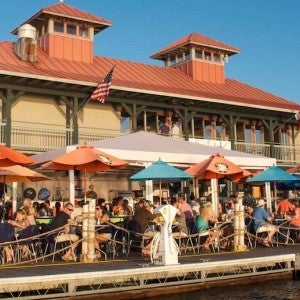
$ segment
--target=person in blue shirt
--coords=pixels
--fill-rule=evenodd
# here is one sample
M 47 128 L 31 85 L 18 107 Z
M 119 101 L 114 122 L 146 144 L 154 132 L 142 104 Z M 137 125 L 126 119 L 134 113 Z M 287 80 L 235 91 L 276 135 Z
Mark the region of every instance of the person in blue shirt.
M 253 211 L 252 215 L 253 219 L 253 227 L 254 231 L 258 233 L 267 232 L 267 237 L 266 237 L 262 240 L 262 244 L 266 247 L 271 247 L 272 239 L 274 235 L 278 230 L 276 226 L 270 223 L 273 219 L 273 215 L 270 214 L 264 209 L 265 203 L 264 199 L 259 199 L 256 206 Z

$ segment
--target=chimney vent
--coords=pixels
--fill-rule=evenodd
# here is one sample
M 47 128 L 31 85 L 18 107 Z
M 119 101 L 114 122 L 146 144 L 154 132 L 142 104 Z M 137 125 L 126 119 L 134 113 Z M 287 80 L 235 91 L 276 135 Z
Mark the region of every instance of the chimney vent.
M 36 28 L 29 24 L 24 24 L 18 28 L 18 35 L 19 39 L 17 41 L 14 45 L 14 51 L 15 53 L 21 60 L 26 61 L 33 62 L 37 62 L 37 47 L 36 32 Z

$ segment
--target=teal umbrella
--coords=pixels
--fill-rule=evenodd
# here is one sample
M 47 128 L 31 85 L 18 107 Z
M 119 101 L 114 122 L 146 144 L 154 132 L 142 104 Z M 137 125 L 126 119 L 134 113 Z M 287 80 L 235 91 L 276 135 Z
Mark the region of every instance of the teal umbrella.
M 255 184 L 256 183 L 269 182 L 273 182 L 274 184 L 274 195 L 275 201 L 277 198 L 277 182 L 286 182 L 297 181 L 298 179 L 294 176 L 288 173 L 282 169 L 277 166 L 272 166 L 270 167 L 259 174 L 247 180 L 247 183 L 251 183 Z
M 172 166 L 165 162 L 160 160 L 157 161 L 152 163 L 151 165 L 144 169 L 131 176 L 130 179 L 133 181 L 159 180 L 178 180 L 183 179 L 181 180 L 193 178 L 192 177 L 192 176 L 184 171 Z
M 248 183 L 268 182 L 288 181 L 294 181 L 298 180 L 296 177 L 286 172 L 282 169 L 276 166 L 272 166 L 267 169 L 259 174 L 247 180 Z
M 172 181 L 173 180 L 180 180 L 191 179 L 192 177 L 191 175 L 177 168 L 172 166 L 165 162 L 163 161 L 159 160 L 157 161 L 152 163 L 151 165 L 144 169 L 138 172 L 130 177 L 130 180 L 135 181 L 157 180 L 159 180 L 159 185 L 160 193 L 161 195 L 161 181 L 164 180 Z

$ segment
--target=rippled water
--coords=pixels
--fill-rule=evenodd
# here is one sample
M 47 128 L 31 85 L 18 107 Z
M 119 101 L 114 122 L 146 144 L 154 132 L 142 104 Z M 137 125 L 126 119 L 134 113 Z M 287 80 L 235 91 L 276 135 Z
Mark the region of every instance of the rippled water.
M 300 299 L 300 280 L 296 281 L 290 280 L 284 280 L 282 281 L 275 281 L 263 282 L 249 285 L 224 287 L 207 289 L 208 290 L 200 290 L 196 292 L 175 295 L 171 296 L 153 298 L 151 299 L 172 300 L 233 300 L 237 299 L 250 300 L 296 300 Z

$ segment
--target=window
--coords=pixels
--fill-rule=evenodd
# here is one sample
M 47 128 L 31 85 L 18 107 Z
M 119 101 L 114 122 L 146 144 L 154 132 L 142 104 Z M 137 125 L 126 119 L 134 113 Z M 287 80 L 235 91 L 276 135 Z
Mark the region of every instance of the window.
M 219 62 L 221 61 L 220 56 L 219 54 L 215 53 L 214 56 L 214 61 Z
M 190 51 L 186 51 L 184 54 L 184 56 L 185 60 L 189 60 L 190 58 Z
M 54 31 L 57 32 L 64 32 L 64 27 L 62 22 L 54 22 Z
M 178 63 L 183 61 L 183 54 L 179 54 L 177 57 L 177 61 Z
M 67 34 L 77 35 L 76 34 L 76 25 L 67 24 Z
M 79 30 L 79 35 L 83 37 L 88 37 L 88 30 L 86 28 L 80 27 Z
M 170 57 L 170 64 L 175 64 L 176 63 L 175 56 L 171 56 L 173 57 Z
M 203 59 L 203 55 L 201 50 L 196 50 L 195 53 L 195 57 L 199 59 Z
M 204 55 L 205 59 L 207 60 L 211 60 L 212 59 L 211 55 L 212 56 L 210 52 L 206 51 L 205 50 Z

